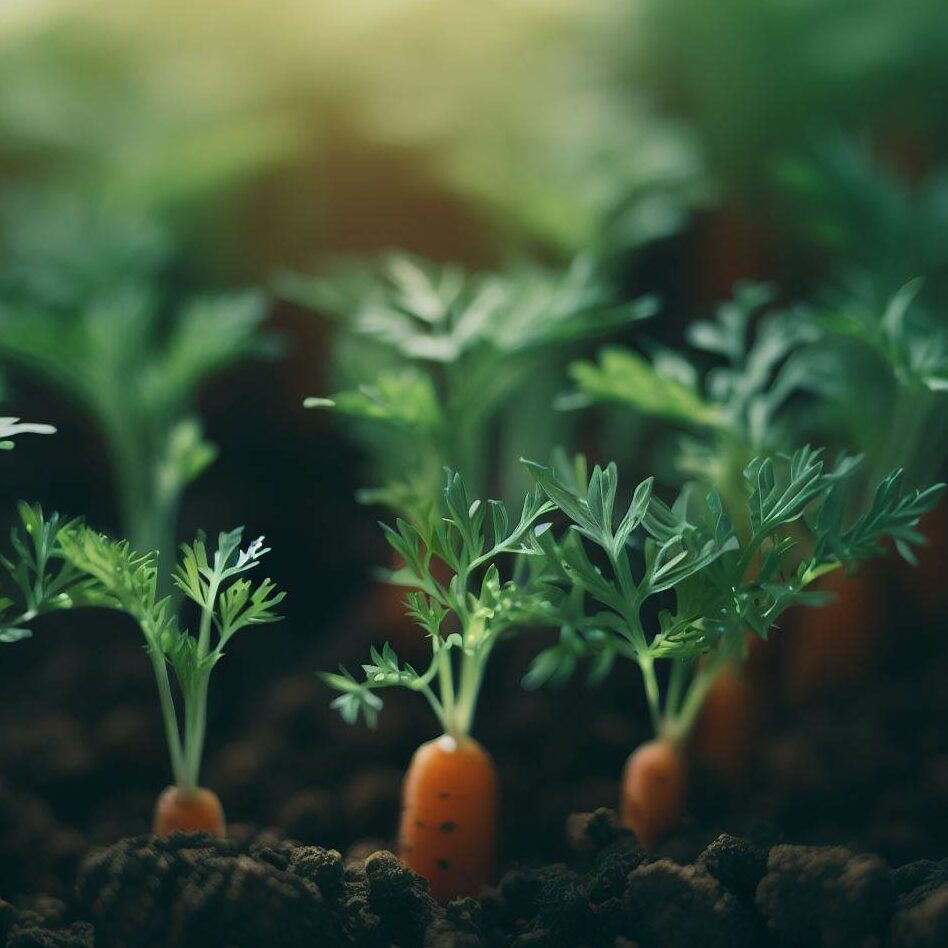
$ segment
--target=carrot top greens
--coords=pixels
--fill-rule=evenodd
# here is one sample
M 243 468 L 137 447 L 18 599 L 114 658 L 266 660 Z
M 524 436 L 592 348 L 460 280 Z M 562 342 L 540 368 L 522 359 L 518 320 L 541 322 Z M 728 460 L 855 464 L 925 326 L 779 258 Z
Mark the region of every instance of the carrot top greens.
M 922 491 L 904 489 L 901 471 L 893 472 L 878 484 L 869 510 L 852 520 L 844 519 L 859 459 L 844 457 L 829 467 L 819 451 L 804 447 L 791 456 L 757 457 L 744 470 L 744 502 L 748 536 L 739 536 L 717 493 L 688 485 L 670 507 L 655 495 L 651 478 L 638 485 L 627 508 L 616 510 L 619 475 L 615 464 L 588 473 L 581 459 L 569 470 L 558 472 L 536 464 L 527 465 L 544 493 L 568 519 L 572 527 L 558 543 L 548 531 L 537 538 L 552 570 L 546 582 L 559 587 L 570 610 L 564 613 L 560 642 L 538 656 L 527 677 L 528 686 L 568 677 L 581 655 L 595 657 L 597 674 L 606 673 L 617 656 L 632 659 L 641 669 L 653 725 L 659 734 L 679 742 L 689 732 L 709 688 L 726 661 L 744 652 L 748 630 L 765 639 L 787 608 L 795 604 L 819 605 L 825 599 L 808 588 L 823 574 L 884 553 L 883 541 L 891 539 L 902 556 L 912 560 L 912 546 L 924 540 L 915 528 L 920 517 L 936 503 L 942 485 Z M 655 664 L 662 659 L 672 663 L 664 695 Z M 659 596 L 657 614 L 645 607 L 651 598 Z M 598 548 L 601 567 L 590 556 L 589 547 Z
M 704 482 L 720 494 L 730 515 L 744 534 L 743 471 L 755 456 L 777 453 L 799 445 L 820 421 L 810 396 L 826 395 L 835 388 L 831 378 L 804 357 L 821 332 L 802 307 L 775 308 L 773 289 L 767 285 L 745 282 L 737 284 L 733 299 L 719 305 L 714 319 L 696 320 L 688 327 L 687 340 L 694 351 L 690 356 L 655 345 L 647 357 L 629 348 L 609 347 L 600 353 L 597 362 L 581 361 L 569 367 L 577 391 L 560 399 L 560 407 L 577 408 L 599 403 L 620 405 L 661 422 L 677 433 L 675 464 L 678 474 Z
M 911 484 L 923 484 L 938 475 L 948 455 L 948 336 L 942 315 L 922 299 L 923 281 L 916 279 L 905 284 L 895 294 L 879 303 L 859 293 L 838 293 L 815 311 L 814 321 L 821 331 L 822 352 L 834 356 L 842 405 L 870 406 L 859 411 L 845 411 L 844 416 L 850 439 L 869 459 L 863 492 L 868 496 L 878 478 L 895 463 L 903 467 Z
M 255 584 L 246 576 L 258 567 L 267 551 L 261 537 L 242 550 L 243 528 L 219 534 L 215 551 L 210 555 L 203 535 L 183 546 L 173 581 L 199 609 L 199 623 L 195 634 L 180 625 L 168 598 L 159 596 L 157 553 L 136 553 L 126 541 L 118 542 L 79 524 L 61 533 L 62 554 L 74 570 L 87 579 L 83 604 L 100 606 L 126 613 L 138 622 L 156 678 L 176 786 L 188 792 L 198 786 L 206 728 L 206 713 L 210 675 L 233 636 L 242 629 L 278 621 L 276 609 L 285 597 L 268 578 Z M 179 724 L 168 668 L 172 668 L 181 694 L 183 729 Z
M 630 348 L 604 348 L 596 362 L 580 361 L 569 368 L 577 389 L 559 400 L 560 407 L 579 408 L 599 403 L 626 406 L 641 415 L 661 421 L 679 433 L 675 462 L 678 473 L 703 482 L 719 492 L 741 535 L 746 539 L 742 482 L 744 469 L 755 455 L 787 453 L 809 440 L 830 441 L 867 457 L 859 472 L 860 488 L 853 491 L 854 510 L 864 509 L 887 472 L 898 466 L 911 486 L 923 486 L 935 477 L 948 453 L 948 337 L 931 307 L 918 299 L 922 283 L 914 279 L 880 304 L 851 286 L 818 303 L 774 309 L 772 288 L 756 283 L 738 283 L 733 300 L 721 305 L 714 320 L 697 320 L 688 327 L 687 340 L 695 351 L 693 358 L 655 345 L 647 357 Z M 700 365 L 711 360 L 712 366 L 703 372 Z
M 0 591 L 0 643 L 10 643 L 27 638 L 32 634 L 27 624 L 41 614 L 68 607 L 76 596 L 81 594 L 81 582 L 77 582 L 76 572 L 67 564 L 63 563 L 58 545 L 58 536 L 64 525 L 56 513 L 46 519 L 40 506 L 20 503 L 17 507 L 20 524 L 11 531 L 11 554 L 0 557 L 0 563 L 15 589 Z M 3 416 L 0 420 L 0 450 L 12 450 L 15 446 L 14 438 L 22 434 L 55 434 L 56 428 L 46 424 L 21 422 L 19 418 Z
M 342 693 L 333 703 L 348 723 L 355 723 L 361 715 L 372 727 L 383 704 L 376 691 L 397 685 L 424 694 L 446 733 L 456 737 L 469 735 L 486 664 L 498 639 L 520 627 L 537 624 L 555 624 L 557 591 L 546 584 L 543 574 L 543 550 L 540 539 L 548 525 L 537 522 L 555 508 L 537 488 L 525 497 L 519 517 L 513 521 L 503 502 L 471 500 L 459 473 L 449 473 L 444 491 L 422 519 L 414 523 L 399 518 L 395 527 L 382 527 L 390 544 L 404 564 L 390 576 L 390 582 L 414 590 L 406 597 L 407 610 L 430 641 L 432 657 L 427 669 L 420 671 L 400 661 L 390 645 L 370 653 L 371 663 L 363 665 L 364 680 L 358 680 L 343 667 L 338 674 L 323 675 L 325 682 Z M 514 560 L 511 579 L 503 580 L 499 562 L 510 555 Z
M 213 375 L 242 358 L 274 351 L 274 339 L 261 330 L 268 311 L 263 294 L 251 291 L 183 297 L 168 290 L 172 246 L 168 236 L 148 219 L 109 210 L 104 202 L 58 201 L 31 201 L 6 223 L 0 260 L 0 363 L 17 365 L 61 390 L 86 410 L 104 436 L 114 472 L 122 531 L 136 549 L 161 551 L 159 586 L 165 593 L 171 588 L 170 569 L 176 548 L 178 511 L 184 491 L 216 458 L 216 448 L 206 439 L 195 409 L 198 392 Z
M 892 541 L 902 557 L 913 560 L 912 546 L 924 541 L 915 526 L 941 495 L 941 484 L 922 491 L 905 489 L 901 471 L 892 472 L 878 484 L 871 505 L 861 516 L 846 518 L 860 460 L 845 456 L 828 466 L 821 451 L 806 447 L 789 456 L 756 456 L 742 473 L 745 536 L 737 531 L 717 492 L 688 484 L 670 507 L 655 494 L 653 478 L 640 483 L 623 509 L 616 509 L 619 475 L 615 464 L 589 472 L 582 458 L 558 470 L 527 462 L 536 484 L 514 526 L 501 502 L 471 503 L 460 475 L 451 474 L 438 504 L 430 507 L 424 520 L 383 528 L 403 564 L 389 579 L 414 590 L 407 598 L 408 610 L 431 641 L 432 661 L 422 672 L 400 661 L 390 645 L 372 652 L 361 681 L 344 669 L 323 679 L 341 693 L 333 704 L 351 724 L 361 716 L 372 726 L 382 705 L 377 690 L 398 685 L 424 694 L 447 732 L 458 737 L 470 732 L 484 667 L 497 638 L 517 627 L 533 624 L 561 627 L 559 642 L 537 657 L 525 680 L 530 687 L 568 678 L 580 658 L 592 659 L 594 676 L 606 675 L 617 657 L 630 658 L 640 666 L 655 730 L 677 741 L 689 732 L 706 694 L 725 662 L 744 653 L 748 629 L 764 639 L 790 605 L 820 605 L 826 598 L 809 587 L 822 575 L 884 553 L 884 541 Z M 572 527 L 559 540 L 543 518 L 559 510 Z M 503 554 L 516 554 L 510 580 L 504 581 L 497 562 Z M 657 668 L 658 661 L 670 661 L 671 670 L 664 696 Z
M 8 643 L 31 637 L 32 632 L 27 625 L 42 614 L 87 604 L 88 583 L 82 573 L 63 558 L 59 537 L 73 527 L 73 523 L 63 523 L 58 514 L 45 516 L 40 506 L 20 503 L 18 507 L 19 525 L 13 528 L 10 535 L 11 553 L 0 557 L 0 564 L 12 583 L 12 588 L 0 595 L 0 643 Z
M 445 465 L 461 473 L 472 492 L 483 492 L 490 481 L 491 437 L 499 428 L 502 458 L 496 469 L 506 478 L 522 452 L 534 446 L 545 452 L 560 438 L 546 429 L 557 422 L 546 409 L 559 379 L 560 361 L 579 341 L 595 337 L 654 313 L 656 304 L 649 298 L 620 303 L 613 283 L 602 276 L 589 258 L 578 258 L 562 272 L 524 266 L 505 273 L 472 274 L 452 265 L 437 266 L 400 253 L 372 265 L 351 265 L 322 278 L 284 277 L 281 287 L 285 295 L 337 319 L 340 328 L 336 357 L 346 388 L 330 398 L 310 398 L 308 406 L 331 409 L 363 423 L 376 480 L 382 487 L 367 494 L 405 515 L 437 493 Z M 517 497 L 523 490 L 505 485 L 505 493 Z

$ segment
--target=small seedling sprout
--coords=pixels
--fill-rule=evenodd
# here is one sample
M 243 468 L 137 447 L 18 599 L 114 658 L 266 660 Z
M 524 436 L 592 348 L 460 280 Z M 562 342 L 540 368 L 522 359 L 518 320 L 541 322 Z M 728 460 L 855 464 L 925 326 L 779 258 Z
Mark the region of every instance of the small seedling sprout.
M 388 643 L 379 651 L 373 647 L 361 682 L 346 670 L 322 676 L 328 684 L 342 693 L 333 703 L 348 723 L 355 723 L 360 716 L 373 727 L 383 703 L 376 691 L 391 687 L 405 687 L 426 697 L 445 733 L 460 738 L 470 734 L 485 667 L 498 640 L 518 627 L 556 622 L 549 598 L 553 591 L 545 585 L 540 567 L 543 557 L 539 538 L 548 525 L 538 523 L 554 507 L 537 488 L 525 498 L 518 520 L 512 521 L 505 505 L 498 501 L 471 501 L 461 475 L 450 471 L 438 505 L 430 507 L 426 518 L 414 523 L 399 518 L 394 527 L 382 525 L 386 538 L 404 565 L 390 575 L 390 582 L 411 589 L 406 598 L 407 610 L 431 643 L 431 662 L 421 673 L 399 659 Z M 501 578 L 502 560 L 510 556 L 517 559 L 512 579 Z M 441 566 L 451 573 L 446 581 Z
M 257 569 L 268 550 L 261 537 L 242 550 L 243 528 L 219 534 L 216 549 L 210 557 L 203 535 L 183 546 L 173 577 L 177 587 L 200 608 L 197 635 L 180 625 L 167 597 L 161 598 L 158 589 L 158 554 L 137 552 L 127 542 L 113 540 L 85 526 L 77 526 L 61 536 L 62 552 L 72 566 L 91 581 L 86 590 L 86 601 L 129 614 L 140 626 L 156 679 L 176 787 L 187 793 L 198 789 L 205 736 L 209 678 L 233 636 L 243 629 L 278 621 L 277 608 L 285 597 L 268 578 L 254 584 L 246 575 Z M 169 674 L 170 666 L 181 694 L 183 728 L 178 715 Z

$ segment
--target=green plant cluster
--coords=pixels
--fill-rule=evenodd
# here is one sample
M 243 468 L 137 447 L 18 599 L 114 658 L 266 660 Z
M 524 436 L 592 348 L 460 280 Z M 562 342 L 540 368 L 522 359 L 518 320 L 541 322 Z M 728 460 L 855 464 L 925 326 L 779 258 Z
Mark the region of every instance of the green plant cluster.
M 122 531 L 136 549 L 161 551 L 161 564 L 172 562 L 177 541 L 177 518 L 183 492 L 214 460 L 217 450 L 205 436 L 195 409 L 197 396 L 209 379 L 241 359 L 275 352 L 276 340 L 261 330 L 269 308 L 260 291 L 190 295 L 168 291 L 174 249 L 169 234 L 150 219 L 72 195 L 22 196 L 6 204 L 0 258 L 0 361 L 35 376 L 82 406 L 104 438 L 114 475 Z M 170 574 L 161 576 L 161 587 L 169 588 Z
M 325 277 L 284 276 L 279 285 L 284 295 L 336 320 L 341 330 L 336 360 L 347 388 L 329 398 L 311 398 L 309 407 L 329 409 L 361 422 L 375 477 L 385 485 L 364 495 L 402 512 L 430 499 L 438 490 L 444 465 L 460 471 L 473 491 L 482 492 L 516 466 L 517 456 L 539 438 L 541 446 L 568 435 L 548 412 L 530 396 L 577 346 L 653 315 L 657 304 L 650 296 L 625 302 L 590 257 L 580 257 L 562 271 L 525 265 L 502 273 L 469 273 L 453 265 L 436 266 L 406 255 L 392 255 L 374 265 L 350 264 Z M 491 466 L 491 446 L 499 433 L 503 441 L 502 458 Z
M 538 656 L 524 680 L 528 688 L 567 680 L 581 658 L 592 661 L 592 680 L 602 680 L 619 656 L 633 660 L 641 670 L 655 731 L 678 742 L 686 737 L 711 686 L 726 663 L 745 654 L 747 631 L 765 639 L 792 605 L 823 605 L 827 597 L 811 588 L 822 575 L 883 554 L 888 539 L 905 559 L 914 563 L 913 546 L 924 542 L 917 523 L 939 500 L 942 484 L 921 491 L 905 487 L 902 471 L 893 471 L 878 485 L 868 510 L 849 518 L 860 460 L 847 455 L 827 466 L 822 452 L 805 446 L 792 455 L 756 456 L 742 472 L 742 515 L 748 533 L 738 532 L 719 494 L 689 482 L 670 506 L 658 497 L 651 477 L 637 486 L 627 507 L 616 508 L 620 474 L 614 464 L 589 472 L 583 457 L 554 469 L 527 461 L 537 488 L 525 498 L 522 516 L 513 530 L 503 503 L 470 501 L 458 474 L 450 472 L 441 502 L 423 528 L 400 521 L 385 534 L 404 565 L 389 580 L 416 590 L 406 600 L 408 611 L 431 642 L 432 661 L 423 673 L 400 661 L 390 645 L 372 654 L 361 681 L 345 670 L 323 678 L 341 694 L 334 704 L 351 724 L 362 715 L 373 726 L 382 703 L 374 691 L 397 685 L 424 693 L 448 734 L 468 735 L 484 668 L 495 643 L 505 632 L 534 625 L 560 628 L 560 640 Z M 504 582 L 494 560 L 501 553 L 514 553 L 515 562 Z M 660 660 L 670 664 L 665 697 L 655 667 Z M 566 519 L 569 529 L 557 536 L 554 519 Z M 648 605 L 655 598 L 662 607 L 657 612 Z M 444 565 L 451 579 L 438 578 Z

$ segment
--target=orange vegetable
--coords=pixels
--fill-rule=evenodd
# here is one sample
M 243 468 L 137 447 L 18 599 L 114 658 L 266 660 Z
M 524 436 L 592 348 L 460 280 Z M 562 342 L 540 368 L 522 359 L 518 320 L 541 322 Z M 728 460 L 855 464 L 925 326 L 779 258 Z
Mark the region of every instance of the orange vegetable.
M 216 837 L 226 837 L 226 827 L 223 809 L 218 796 L 208 789 L 198 788 L 190 792 L 185 792 L 174 786 L 170 786 L 160 796 L 155 809 L 153 825 L 153 834 L 163 838 L 177 831 L 184 832 L 203 832 Z
M 497 826 L 497 775 L 492 759 L 477 742 L 469 738 L 454 738 L 446 735 L 421 746 L 415 754 L 403 784 L 403 806 L 399 840 L 399 856 L 415 872 L 428 880 L 435 898 L 444 903 L 458 897 L 476 895 L 480 888 L 493 880 L 495 870 Z
M 735 660 L 725 666 L 709 690 L 696 722 L 691 747 L 695 757 L 732 788 L 740 788 L 745 781 L 753 755 L 755 712 L 752 691 L 746 669 Z
M 622 825 L 635 831 L 643 848 L 650 852 L 681 820 L 686 805 L 687 766 L 685 757 L 677 746 L 668 740 L 657 738 L 642 745 L 629 757 L 624 770 L 621 789 L 620 814 Z
M 785 693 L 792 701 L 799 702 L 858 679 L 878 655 L 883 623 L 884 602 L 879 585 L 869 569 L 851 577 L 839 569 L 820 579 L 819 590 L 835 594 L 835 600 L 820 608 L 801 608 L 796 611 L 797 626 L 787 640 L 787 653 L 783 664 Z

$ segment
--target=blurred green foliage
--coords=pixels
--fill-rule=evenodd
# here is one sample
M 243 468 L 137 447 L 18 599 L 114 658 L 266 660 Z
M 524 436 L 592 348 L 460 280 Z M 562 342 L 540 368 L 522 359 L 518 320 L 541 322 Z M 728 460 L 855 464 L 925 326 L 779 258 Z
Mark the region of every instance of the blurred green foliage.
M 805 150 L 778 163 L 775 176 L 786 224 L 805 253 L 822 258 L 830 281 L 846 284 L 867 302 L 882 309 L 903 285 L 922 274 L 926 278 L 921 299 L 943 310 L 943 301 L 948 290 L 948 167 L 942 164 L 914 177 L 898 171 L 891 161 L 887 163 L 865 142 L 840 135 L 828 135 Z
M 906 419 L 935 432 L 927 453 L 940 463 L 942 397 L 948 208 L 943 157 L 948 125 L 937 94 L 948 78 L 948 12 L 939 0 L 553 0 L 496 0 L 489 12 L 461 0 L 289 0 L 277 8 L 263 0 L 68 2 L 11 5 L 0 19 L 0 353 L 79 397 L 107 436 L 126 530 L 138 548 L 168 547 L 181 492 L 213 455 L 194 416 L 194 396 L 206 379 L 239 357 L 270 348 L 259 332 L 265 305 L 255 293 L 191 300 L 190 285 L 214 285 L 220 258 L 241 276 L 266 272 L 274 259 L 314 260 L 317 271 L 345 240 L 329 223 L 363 218 L 371 242 L 394 236 L 439 256 L 452 213 L 472 230 L 469 265 L 501 260 L 492 276 L 400 256 L 283 289 L 333 321 L 330 376 L 338 394 L 320 403 L 356 419 L 372 456 L 375 481 L 427 496 L 448 462 L 461 470 L 476 494 L 492 487 L 507 498 L 523 490 L 518 455 L 543 456 L 575 423 L 549 411 L 567 362 L 603 332 L 621 330 L 655 305 L 623 303 L 654 289 L 673 296 L 669 319 L 705 304 L 695 268 L 660 272 L 646 266 L 656 243 L 677 236 L 688 260 L 713 252 L 730 260 L 734 247 L 707 247 L 693 214 L 742 212 L 779 255 L 767 277 L 792 279 L 809 305 L 772 318 L 753 306 L 741 324 L 741 351 L 715 349 L 705 323 L 691 329 L 695 360 L 654 346 L 646 355 L 614 349 L 574 370 L 586 399 L 626 403 L 688 431 L 677 452 L 682 468 L 734 483 L 751 455 L 818 429 L 887 463 L 926 453 L 919 439 L 891 444 L 839 405 L 856 397 L 904 432 Z M 421 193 L 450 196 L 450 207 L 419 223 L 393 200 L 404 180 L 381 181 L 403 160 Z M 728 444 L 727 478 L 703 447 Z M 623 420 L 624 452 L 635 453 L 637 432 Z M 908 304 L 900 289 L 919 275 L 925 282 Z M 838 417 L 812 416 L 815 392 Z M 394 230 L 383 230 L 387 200 L 396 207 Z M 744 291 L 722 314 L 742 311 Z
M 20 23 L 14 18 L 0 35 L 0 164 L 21 179 L 86 188 L 139 210 L 188 209 L 246 181 L 251 174 L 286 157 L 298 144 L 298 131 L 277 111 L 251 113 L 246 108 L 247 80 L 237 82 L 233 64 L 209 63 L 204 76 L 196 75 L 183 55 L 177 62 L 160 59 L 164 49 L 160 32 L 150 32 L 148 20 L 125 20 L 115 11 L 108 16 L 108 5 L 53 5 Z
M 263 295 L 254 291 L 183 298 L 173 292 L 167 275 L 172 253 L 168 236 L 152 223 L 98 204 L 58 195 L 20 196 L 6 205 L 0 250 L 0 362 L 14 363 L 52 385 L 86 409 L 105 438 L 112 465 L 123 531 L 138 549 L 159 551 L 168 571 L 174 558 L 178 509 L 184 489 L 214 460 L 216 449 L 205 440 L 194 408 L 198 391 L 211 376 L 243 357 L 274 351 L 274 339 L 260 332 L 268 310 Z
M 923 149 L 944 147 L 948 130 L 945 111 L 936 92 L 948 83 L 948 8 L 938 0 L 726 0 L 709 4 L 701 0 L 644 0 L 629 8 L 630 28 L 645 37 L 638 47 L 641 57 L 630 60 L 630 73 L 648 87 L 661 89 L 674 108 L 695 123 L 707 148 L 714 173 L 734 192 L 752 195 L 767 184 L 775 160 L 804 146 L 813 134 L 837 128 L 884 138 L 889 145 Z
M 651 298 L 619 303 L 616 289 L 588 258 L 578 258 L 564 271 L 525 266 L 502 273 L 468 273 L 455 265 L 440 266 L 396 254 L 371 265 L 345 264 L 333 275 L 314 278 L 287 276 L 280 281 L 284 294 L 339 321 L 337 368 L 347 389 L 329 399 L 313 398 L 310 407 L 326 407 L 366 423 L 364 440 L 371 454 L 373 477 L 385 488 L 368 496 L 408 513 L 437 493 L 445 465 L 461 472 L 474 491 L 483 491 L 516 468 L 520 451 L 538 441 L 545 452 L 567 432 L 545 429 L 539 419 L 550 414 L 548 407 L 527 400 L 528 412 L 519 413 L 517 402 L 579 344 L 653 314 L 656 306 Z M 496 456 L 493 447 L 498 437 L 517 454 Z

